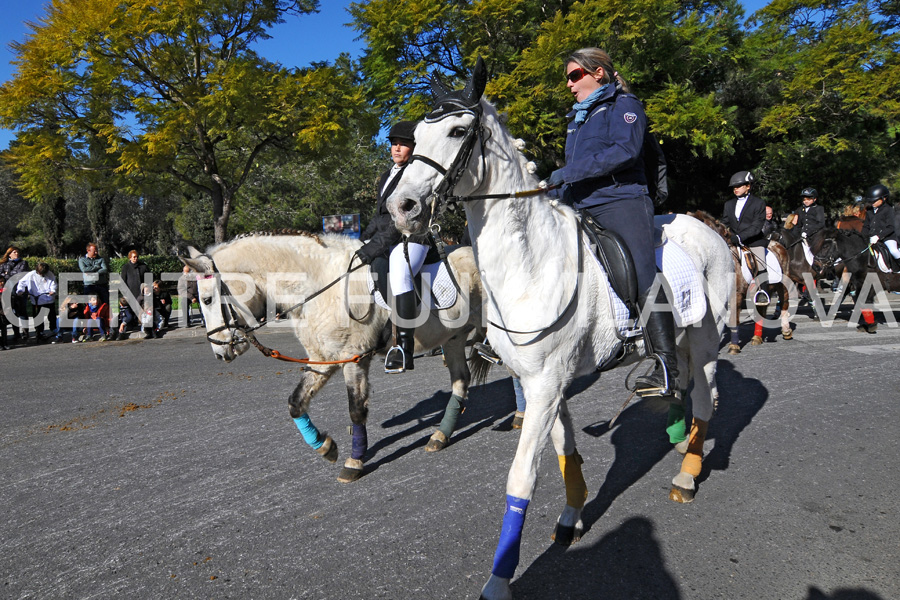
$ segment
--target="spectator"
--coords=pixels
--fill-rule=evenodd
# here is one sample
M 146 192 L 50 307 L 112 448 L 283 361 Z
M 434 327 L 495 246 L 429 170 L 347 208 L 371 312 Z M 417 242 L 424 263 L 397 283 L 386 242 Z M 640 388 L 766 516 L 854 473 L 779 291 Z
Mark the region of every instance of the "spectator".
M 142 304 L 142 312 L 140 316 L 140 324 L 144 335 L 144 339 L 150 339 L 159 337 L 158 330 L 161 319 L 155 308 L 154 296 L 152 287 L 146 284 L 142 284 L 141 290 Z
M 768 238 L 773 233 L 777 231 L 779 226 L 779 219 L 775 216 L 773 208 L 770 206 L 765 206 L 765 219 L 762 230 L 764 236 Z
M 91 241 L 86 248 L 86 255 L 79 258 L 78 263 L 79 269 L 83 273 L 84 293 L 87 296 L 96 295 L 103 305 L 108 302 L 108 277 L 109 271 L 106 259 L 99 256 L 97 245 Z
M 158 315 L 161 325 L 157 325 L 157 329 L 168 329 L 172 310 L 172 298 L 170 292 L 164 289 L 160 280 L 153 281 L 153 301 L 154 307 Z
M 8 350 L 7 326 L 9 322 L 5 315 L 5 311 L 0 306 L 0 350 Z M 4 277 L 0 276 L 0 296 L 1 298 L 5 288 L 6 282 Z
M 836 229 L 849 230 L 860 232 L 863 226 L 866 212 L 865 207 L 858 203 L 854 203 L 845 207 L 841 217 L 836 221 L 835 225 Z
M 72 326 L 72 341 L 76 342 L 78 337 L 76 333 L 75 321 L 80 318 L 84 311 L 85 305 L 76 302 L 72 296 L 67 296 L 60 304 L 58 314 L 58 321 L 59 327 L 56 340 L 54 342 L 61 340 L 63 328 L 70 325 Z
M 3 277 L 5 282 L 11 286 L 14 292 L 17 281 L 13 281 L 14 277 L 22 275 L 28 270 L 27 262 L 21 258 L 21 252 L 16 246 L 10 246 L 0 261 L 0 277 Z M 13 340 L 27 339 L 28 335 L 27 328 L 23 327 L 21 333 L 19 324 L 22 319 L 27 319 L 27 301 L 25 297 L 13 293 L 11 301 L 11 307 L 15 318 L 11 320 L 14 334 Z
M 40 312 L 46 308 L 48 321 L 51 326 L 51 331 L 57 331 L 57 316 L 55 304 L 58 290 L 56 276 L 49 268 L 48 264 L 44 262 L 39 262 L 36 269 L 27 273 L 19 282 L 16 289 L 17 295 L 30 297 L 35 327 L 36 343 L 41 343 L 51 336 L 50 334 L 44 335 L 44 314 Z
M 104 302 L 96 294 L 91 296 L 82 314 L 83 319 L 76 319 L 73 331 L 73 342 L 75 342 L 75 331 L 79 325 L 80 320 L 85 320 L 85 334 L 81 337 L 79 341 L 86 342 L 91 340 L 93 333 L 93 328 L 96 326 L 100 333 L 100 337 L 98 341 L 103 342 L 107 340 L 107 335 L 109 323 L 109 310 L 108 305 Z
M 144 282 L 146 274 L 151 273 L 149 268 L 144 262 L 139 260 L 139 256 L 137 250 L 131 250 L 128 254 L 128 260 L 122 268 L 120 273 L 123 282 L 133 297 L 140 303 L 140 295 L 141 284 Z
M 138 327 L 139 325 L 137 316 L 126 298 L 123 296 L 119 298 L 118 325 L 117 330 L 111 333 L 112 340 L 121 339 L 125 339 L 124 337 L 130 327 Z
M 197 281 L 196 279 L 197 275 L 189 266 L 185 265 L 183 269 L 183 275 L 179 278 L 177 286 L 182 320 L 186 327 L 191 327 L 191 305 L 195 302 L 199 302 Z M 199 309 L 201 323 L 205 324 L 202 312 Z

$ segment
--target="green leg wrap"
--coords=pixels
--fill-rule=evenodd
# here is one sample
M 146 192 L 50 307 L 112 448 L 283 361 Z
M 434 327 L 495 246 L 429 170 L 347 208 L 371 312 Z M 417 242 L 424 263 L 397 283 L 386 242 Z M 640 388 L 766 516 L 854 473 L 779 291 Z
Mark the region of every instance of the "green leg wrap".
M 459 415 L 463 413 L 465 409 L 465 400 L 454 394 L 451 397 L 445 410 L 445 413 L 438 430 L 442 433 L 449 439 L 454 431 L 456 426 Z
M 683 405 L 677 404 L 670 404 L 669 408 L 666 431 L 669 435 L 670 443 L 677 444 L 687 439 L 685 424 L 685 409 Z

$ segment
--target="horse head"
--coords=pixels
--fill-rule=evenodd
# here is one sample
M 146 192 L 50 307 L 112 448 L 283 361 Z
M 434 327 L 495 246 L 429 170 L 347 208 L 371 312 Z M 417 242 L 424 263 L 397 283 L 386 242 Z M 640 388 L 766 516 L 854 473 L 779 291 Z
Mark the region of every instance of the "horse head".
M 415 152 L 403 173 L 401 180 L 386 204 L 399 231 L 409 234 L 418 234 L 426 230 L 431 219 L 439 217 L 441 212 L 458 196 L 470 193 L 477 188 L 484 175 L 483 157 L 485 136 L 482 120 L 484 112 L 481 98 L 487 81 L 487 70 L 480 56 L 470 78 L 463 90 L 450 90 L 436 73 L 432 75 L 431 84 L 434 105 L 432 110 L 415 129 Z
M 248 339 L 251 334 L 246 332 L 247 315 L 253 315 L 233 294 L 210 256 L 202 253 L 193 247 L 189 247 L 189 257 L 179 257 L 182 262 L 197 273 L 198 300 L 207 327 L 207 337 L 217 358 L 228 363 L 247 350 L 250 345 Z

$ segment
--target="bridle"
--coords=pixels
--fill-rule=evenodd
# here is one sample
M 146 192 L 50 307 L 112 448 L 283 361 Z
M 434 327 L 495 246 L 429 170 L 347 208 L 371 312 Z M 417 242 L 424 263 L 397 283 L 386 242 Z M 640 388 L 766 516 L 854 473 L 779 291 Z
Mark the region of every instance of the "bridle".
M 227 346 L 233 351 L 237 345 L 245 342 L 252 343 L 253 336 L 252 332 L 262 327 L 266 324 L 265 318 L 255 326 L 240 325 L 238 312 L 235 307 L 225 299 L 233 297 L 227 284 L 222 277 L 211 257 L 202 255 L 209 259 L 214 273 L 203 276 L 206 279 L 215 278 L 219 285 L 219 303 L 223 324 L 207 331 L 206 336 L 208 341 L 214 345 Z M 213 338 L 214 335 L 227 330 L 231 336 L 228 342 Z

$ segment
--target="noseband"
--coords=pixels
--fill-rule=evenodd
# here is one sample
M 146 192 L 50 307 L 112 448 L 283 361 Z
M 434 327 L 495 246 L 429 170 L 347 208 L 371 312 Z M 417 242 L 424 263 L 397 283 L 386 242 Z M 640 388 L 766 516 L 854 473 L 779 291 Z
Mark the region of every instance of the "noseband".
M 425 118 L 425 122 L 435 123 L 449 116 L 464 114 L 471 114 L 474 118 L 472 122 L 467 128 L 461 145 L 452 163 L 446 168 L 431 158 L 423 155 L 415 154 L 410 158 L 410 162 L 419 161 L 427 164 L 443 176 L 442 180 L 434 190 L 429 199 L 432 209 L 431 221 L 435 222 L 446 209 L 453 211 L 458 203 L 466 199 L 452 195 L 455 187 L 465 171 L 477 141 L 480 145 L 482 162 L 486 161 L 484 155 L 485 133 L 481 123 L 482 110 L 480 103 L 473 106 L 464 106 L 455 102 L 448 106 L 446 104 Z

